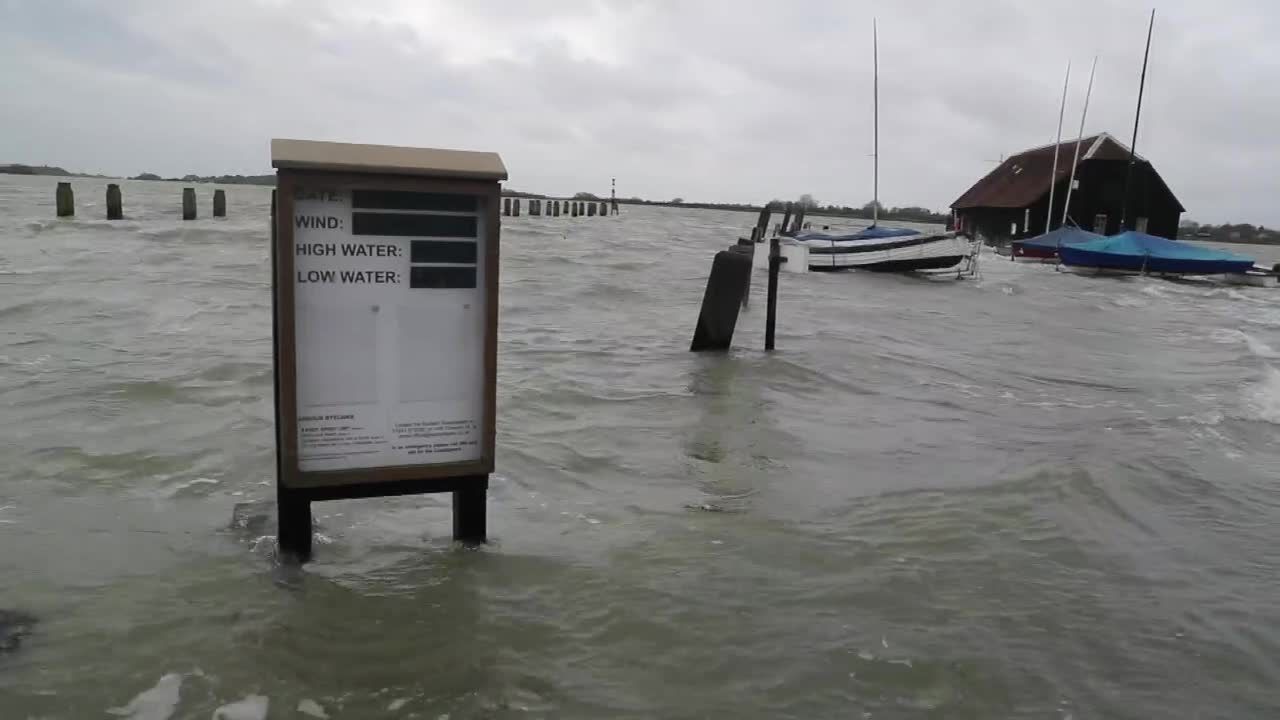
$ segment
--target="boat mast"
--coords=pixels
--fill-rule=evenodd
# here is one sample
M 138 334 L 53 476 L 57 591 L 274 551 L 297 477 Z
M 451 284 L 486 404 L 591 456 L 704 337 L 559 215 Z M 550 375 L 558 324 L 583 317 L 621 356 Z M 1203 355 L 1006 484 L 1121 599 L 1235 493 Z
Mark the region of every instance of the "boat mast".
M 1121 217 L 1121 231 L 1127 229 L 1132 171 L 1136 161 L 1136 143 L 1148 61 L 1155 14 L 1154 7 L 1151 12 L 1146 46 L 1140 80 L 1140 84 L 1135 115 L 1134 127 L 1130 150 L 1130 158 L 1126 169 L 1122 210 Z
M 1075 181 L 1075 175 L 1078 163 L 1089 102 L 1097 64 L 1097 56 L 1095 56 L 1092 65 L 1081 118 L 1079 132 L 1074 154 L 1071 172 L 1069 179 L 1062 217 L 1061 226 L 1065 227 L 1067 222 L 1070 199 Z
M 879 205 L 878 198 L 878 36 L 877 21 L 873 17 L 873 112 L 874 116 L 873 125 L 873 220 L 872 227 L 877 226 Z
M 1054 147 L 1054 152 L 1049 191 L 1049 200 L 1046 215 L 1045 233 L 1049 232 L 1051 228 L 1054 194 L 1056 183 L 1056 176 L 1061 140 L 1063 120 L 1065 111 L 1065 105 L 1069 83 L 1071 63 L 1068 61 L 1062 97 L 1056 141 Z

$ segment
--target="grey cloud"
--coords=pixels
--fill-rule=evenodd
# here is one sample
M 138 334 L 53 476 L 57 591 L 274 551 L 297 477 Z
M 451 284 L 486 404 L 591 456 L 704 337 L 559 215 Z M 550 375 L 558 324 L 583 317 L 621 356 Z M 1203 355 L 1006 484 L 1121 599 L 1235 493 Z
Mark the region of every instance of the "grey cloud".
M 869 4 L 822 0 L 759 7 L 727 2 L 361 2 L 281 0 L 209 4 L 129 0 L 113 3 L 0 1 L 0 161 L 39 162 L 116 173 L 264 172 L 269 137 L 286 136 L 499 150 L 509 164 L 513 187 L 559 193 L 604 189 L 615 174 L 622 194 L 750 202 L 811 192 L 823 201 L 859 204 L 871 198 L 871 16 L 879 15 L 881 51 L 881 200 L 943 208 L 1004 154 L 1053 141 L 1065 62 L 1074 61 L 1065 136 L 1073 137 L 1090 60 L 1099 54 L 1099 72 L 1086 132 L 1109 131 L 1128 142 L 1148 9 L 1125 0 L 1094 0 L 1067 5 L 991 0 L 964 4 L 932 0 Z M 1280 57 L 1271 42 L 1280 28 L 1280 9 L 1265 1 L 1221 4 L 1164 3 L 1159 10 L 1139 151 L 1154 162 L 1195 219 L 1280 224 L 1272 166 L 1280 157 L 1280 103 L 1273 88 Z

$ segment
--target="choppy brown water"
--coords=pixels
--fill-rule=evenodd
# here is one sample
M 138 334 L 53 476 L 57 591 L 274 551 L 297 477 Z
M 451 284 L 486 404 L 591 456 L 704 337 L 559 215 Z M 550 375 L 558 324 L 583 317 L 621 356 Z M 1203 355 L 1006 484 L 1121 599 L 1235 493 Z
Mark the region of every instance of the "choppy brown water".
M 498 468 L 491 493 L 492 544 L 473 552 L 450 545 L 448 501 L 433 496 L 320 504 L 317 560 L 301 572 L 276 565 L 270 524 L 273 471 L 266 189 L 229 188 L 230 219 L 181 222 L 178 184 L 123 183 L 128 221 L 100 221 L 102 181 L 76 180 L 80 217 L 53 219 L 53 179 L 0 177 L 0 603 L 38 619 L 18 650 L 0 654 L 0 717 L 101 718 L 111 707 L 132 718 L 204 718 L 232 702 L 237 717 L 306 717 L 295 708 L 336 717 L 1028 717 L 1275 717 L 1280 709 L 1280 489 L 1280 445 L 1280 291 L 1144 279 L 1083 278 L 988 257 L 980 281 L 947 282 L 863 274 L 783 276 L 779 353 L 763 354 L 761 304 L 746 313 L 729 356 L 696 356 L 685 352 L 712 254 L 754 220 L 734 213 L 633 208 L 617 219 L 513 219 L 504 226 Z

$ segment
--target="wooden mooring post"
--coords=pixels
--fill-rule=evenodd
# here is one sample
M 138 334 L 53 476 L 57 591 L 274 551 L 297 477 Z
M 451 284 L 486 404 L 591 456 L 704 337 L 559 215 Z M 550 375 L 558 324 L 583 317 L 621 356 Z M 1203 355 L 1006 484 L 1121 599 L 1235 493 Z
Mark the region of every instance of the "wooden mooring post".
M 508 197 L 503 199 L 503 209 L 502 214 L 505 216 L 511 216 L 511 198 Z
M 733 248 L 716 253 L 706 287 L 690 349 L 694 352 L 713 350 L 729 350 L 745 291 L 750 282 L 752 263 L 752 249 L 737 244 Z
M 213 217 L 226 217 L 226 198 L 224 189 L 215 189 L 213 196 L 213 202 L 212 213 Z
M 58 182 L 55 195 L 57 217 L 69 217 L 75 215 L 74 194 L 70 182 Z
M 749 240 L 739 239 L 739 245 L 745 245 L 749 247 L 754 259 L 755 249 L 755 245 L 763 241 L 764 235 L 767 233 L 771 214 L 771 210 L 767 202 L 759 214 L 756 226 L 751 229 Z M 749 281 L 744 289 L 742 299 L 742 306 L 745 310 L 749 305 L 750 288 L 750 281 Z
M 599 215 L 603 217 L 609 215 L 608 203 L 602 201 L 599 204 Z
M 106 191 L 106 215 L 108 220 L 119 220 L 123 218 L 122 203 L 122 194 L 118 184 L 108 184 Z
M 552 214 L 555 218 L 560 216 L 560 201 L 556 200 L 552 202 Z
M 767 300 L 765 334 L 765 350 L 772 351 L 775 347 L 775 334 L 778 276 L 782 260 L 779 236 L 775 236 L 770 239 L 767 291 Z
M 182 194 L 182 216 L 183 220 L 194 220 L 197 216 L 196 196 L 194 188 L 184 188 Z
M 597 205 L 593 202 L 588 202 L 587 205 L 587 215 L 590 217 L 595 217 L 597 213 Z
M 784 234 L 788 233 L 789 229 L 789 224 L 792 216 L 793 206 L 793 202 L 788 202 L 785 207 L 784 215 L 779 229 L 775 234 L 779 233 Z

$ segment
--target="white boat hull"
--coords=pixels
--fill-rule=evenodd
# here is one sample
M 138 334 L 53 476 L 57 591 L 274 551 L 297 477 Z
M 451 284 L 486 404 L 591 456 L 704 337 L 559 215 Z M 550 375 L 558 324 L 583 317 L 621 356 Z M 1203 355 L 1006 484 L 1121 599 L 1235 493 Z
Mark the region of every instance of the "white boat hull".
M 801 242 L 809 248 L 808 263 L 810 270 L 861 269 L 887 271 L 904 271 L 952 268 L 974 253 L 973 242 L 952 233 L 939 234 L 843 241 L 835 240 L 805 240 Z

